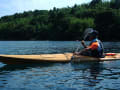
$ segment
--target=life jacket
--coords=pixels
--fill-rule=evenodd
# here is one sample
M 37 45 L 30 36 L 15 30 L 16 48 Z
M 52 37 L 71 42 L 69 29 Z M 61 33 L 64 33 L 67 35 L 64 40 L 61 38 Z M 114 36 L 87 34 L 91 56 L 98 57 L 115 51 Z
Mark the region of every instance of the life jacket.
M 96 38 L 92 40 L 89 47 L 91 50 L 91 56 L 98 57 L 103 57 L 104 50 L 102 42 Z

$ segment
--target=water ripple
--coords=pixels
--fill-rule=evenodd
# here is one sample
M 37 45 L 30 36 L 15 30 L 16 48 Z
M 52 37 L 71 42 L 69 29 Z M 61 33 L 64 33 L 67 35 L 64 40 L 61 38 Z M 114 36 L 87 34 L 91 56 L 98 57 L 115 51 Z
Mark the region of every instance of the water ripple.
M 106 61 L 104 62 L 94 62 L 74 63 L 64 63 L 66 64 L 60 63 L 52 63 L 33 64 L 13 65 L 7 65 L 0 63 L 0 90 L 49 90 L 114 90 L 119 90 L 120 88 L 120 61 Z M 55 41 L 5 41 L 1 41 L 0 44 L 0 54 L 32 54 L 51 53 L 56 53 L 73 52 L 80 43 L 81 42 L 67 41 L 63 42 Z M 120 42 L 104 42 L 105 50 L 105 52 L 119 52 L 120 54 Z M 80 46 L 80 49 L 82 49 L 82 46 Z

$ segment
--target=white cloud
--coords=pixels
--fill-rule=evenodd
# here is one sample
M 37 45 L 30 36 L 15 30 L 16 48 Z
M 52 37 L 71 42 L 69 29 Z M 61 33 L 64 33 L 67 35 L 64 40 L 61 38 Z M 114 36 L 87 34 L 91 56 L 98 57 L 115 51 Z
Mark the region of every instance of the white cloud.
M 0 16 L 1 16 L 9 14 L 13 14 L 17 12 L 21 12 L 26 11 L 38 9 L 41 10 L 45 9 L 44 10 L 48 9 L 47 10 L 54 8 L 53 7 L 61 8 L 62 7 L 73 6 L 75 4 L 79 4 L 88 2 L 91 0 L 1 0 L 0 7 Z

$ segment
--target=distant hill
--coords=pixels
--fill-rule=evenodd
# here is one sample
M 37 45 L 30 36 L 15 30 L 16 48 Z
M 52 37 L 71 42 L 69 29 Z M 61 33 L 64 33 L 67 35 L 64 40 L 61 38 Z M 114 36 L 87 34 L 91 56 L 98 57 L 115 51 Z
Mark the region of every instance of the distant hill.
M 100 2 L 93 2 L 96 0 L 93 0 L 91 3 L 79 5 L 75 5 L 72 7 L 60 8 L 55 8 L 55 7 L 51 10 L 40 10 L 30 11 L 22 13 L 17 13 L 13 15 L 9 16 L 5 16 L 0 18 L 0 40 L 81 40 L 82 37 L 81 37 L 83 33 L 86 28 L 91 27 L 99 31 L 100 35 L 100 38 L 103 40 L 112 41 L 112 40 L 116 41 L 120 40 L 120 34 L 119 36 L 120 30 L 120 3 L 115 3 L 119 0 L 111 0 L 111 2 L 104 2 L 97 0 Z

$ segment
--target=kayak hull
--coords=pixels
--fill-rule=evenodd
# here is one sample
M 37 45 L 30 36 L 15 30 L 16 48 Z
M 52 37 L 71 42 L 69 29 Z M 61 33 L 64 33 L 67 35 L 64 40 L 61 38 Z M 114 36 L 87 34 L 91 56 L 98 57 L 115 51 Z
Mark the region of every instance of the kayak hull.
M 115 55 L 111 56 L 106 56 L 103 58 L 97 58 L 88 56 L 78 55 L 74 55 L 72 58 L 73 63 L 74 62 L 78 62 L 89 61 L 89 62 L 92 61 L 109 61 L 120 60 L 120 53 L 116 53 Z
M 78 55 L 73 55 L 73 53 L 65 53 L 63 54 L 48 54 L 32 55 L 0 55 L 0 62 L 2 62 L 6 64 L 13 64 L 28 63 L 37 63 L 50 62 L 54 63 L 58 62 L 63 63 L 72 61 L 73 62 L 82 62 L 89 61 L 87 62 L 96 61 L 109 61 L 120 60 L 120 53 L 116 53 L 115 55 L 111 56 L 106 56 L 103 58 L 97 58 L 88 56 Z
M 74 55 L 71 53 L 66 53 L 62 54 L 47 54 L 33 55 L 0 55 L 0 62 L 2 62 L 6 64 L 12 64 L 27 63 L 34 63 L 49 62 L 68 62 L 72 59 L 70 58 Z

